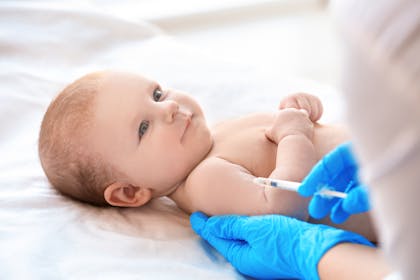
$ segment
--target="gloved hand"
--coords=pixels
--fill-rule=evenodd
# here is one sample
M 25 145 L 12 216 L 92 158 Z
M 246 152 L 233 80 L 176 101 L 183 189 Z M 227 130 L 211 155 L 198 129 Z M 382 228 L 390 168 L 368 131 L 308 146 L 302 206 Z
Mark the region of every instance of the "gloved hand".
M 235 215 L 225 216 L 214 216 L 209 218 L 201 212 L 191 214 L 190 221 L 193 229 L 214 247 L 240 272 L 249 276 L 262 279 L 271 278 L 286 278 L 319 279 L 317 268 L 318 263 L 321 258 L 330 248 L 339 243 L 346 242 L 357 243 L 372 246 L 365 238 L 357 234 L 323 225 L 310 224 L 293 218 L 277 215 L 253 216 L 239 216 Z
M 336 223 L 342 223 L 352 214 L 368 211 L 370 207 L 368 195 L 366 186 L 359 183 L 358 174 L 358 165 L 352 153 L 350 142 L 339 146 L 334 150 L 328 154 L 320 161 L 316 164 L 310 173 L 303 181 L 298 190 L 299 194 L 306 196 L 314 195 L 309 205 L 309 214 L 313 217 L 318 219 L 324 217 L 331 212 L 331 220 Z M 326 197 L 321 195 L 317 195 L 316 192 L 325 185 L 332 189 L 349 194 L 345 199 Z

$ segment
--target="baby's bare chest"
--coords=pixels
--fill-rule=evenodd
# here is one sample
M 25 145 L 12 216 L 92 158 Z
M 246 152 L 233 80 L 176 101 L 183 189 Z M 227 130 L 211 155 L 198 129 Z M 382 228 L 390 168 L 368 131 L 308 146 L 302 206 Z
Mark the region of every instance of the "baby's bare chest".
M 256 114 L 227 121 L 213 127 L 214 147 L 208 156 L 217 156 L 235 164 L 240 165 L 248 170 L 255 176 L 268 176 L 275 167 L 276 157 L 277 145 L 267 139 L 265 135 L 265 130 L 271 127 L 275 117 L 271 114 Z

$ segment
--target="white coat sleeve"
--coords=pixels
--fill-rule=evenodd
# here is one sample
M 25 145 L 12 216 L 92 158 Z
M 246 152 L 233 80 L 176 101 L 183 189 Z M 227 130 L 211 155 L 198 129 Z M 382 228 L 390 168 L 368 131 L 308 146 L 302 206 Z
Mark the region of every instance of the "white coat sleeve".
M 420 272 L 420 100 L 420 0 L 389 0 L 377 1 L 355 0 L 338 0 L 331 6 L 336 21 L 339 25 L 339 33 L 344 44 L 344 68 L 341 74 L 347 109 L 346 115 L 352 132 L 355 152 L 361 164 L 362 180 L 369 185 L 374 218 L 384 250 L 392 266 L 401 272 L 403 279 L 418 279 Z

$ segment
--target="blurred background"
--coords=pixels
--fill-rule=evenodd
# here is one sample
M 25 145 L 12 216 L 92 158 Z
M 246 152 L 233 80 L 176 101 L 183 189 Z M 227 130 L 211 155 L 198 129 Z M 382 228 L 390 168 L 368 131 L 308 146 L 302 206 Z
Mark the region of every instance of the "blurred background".
M 205 53 L 235 63 L 249 64 L 259 70 L 270 69 L 276 69 L 276 74 L 302 78 L 319 82 L 334 86 L 338 84 L 338 67 L 340 57 L 336 31 L 331 17 L 328 11 L 328 1 L 322 0 L 182 0 L 139 0 L 134 2 L 130 0 L 113 1 L 109 0 L 70 1 L 65 5 L 79 6 L 135 20 L 145 20 L 153 24 L 179 41 L 196 48 Z M 64 2 L 51 2 L 62 6 Z

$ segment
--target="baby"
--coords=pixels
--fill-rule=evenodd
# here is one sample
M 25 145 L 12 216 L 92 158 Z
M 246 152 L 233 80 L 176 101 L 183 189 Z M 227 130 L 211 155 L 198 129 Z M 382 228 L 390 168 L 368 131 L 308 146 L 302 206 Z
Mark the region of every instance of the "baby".
M 252 215 L 278 213 L 309 221 L 307 210 L 308 199 L 295 193 L 253 183 L 254 177 L 267 177 L 300 182 L 308 173 L 316 162 L 339 144 L 348 140 L 348 133 L 341 127 L 317 124 L 323 112 L 322 104 L 317 97 L 302 93 L 291 95 L 283 99 L 277 112 L 254 114 L 220 123 L 210 130 L 199 105 L 189 94 L 173 89 L 162 89 L 157 82 L 135 74 L 106 71 L 89 74 L 67 86 L 51 103 L 43 119 L 39 141 L 39 154 L 42 166 L 51 184 L 62 193 L 78 200 L 101 206 L 140 207 L 155 197 L 168 196 L 185 212 L 201 211 L 209 215 L 230 214 L 243 214 Z M 355 215 L 340 227 L 358 232 L 374 240 L 374 233 L 366 215 Z M 328 220 L 310 221 L 328 223 Z

